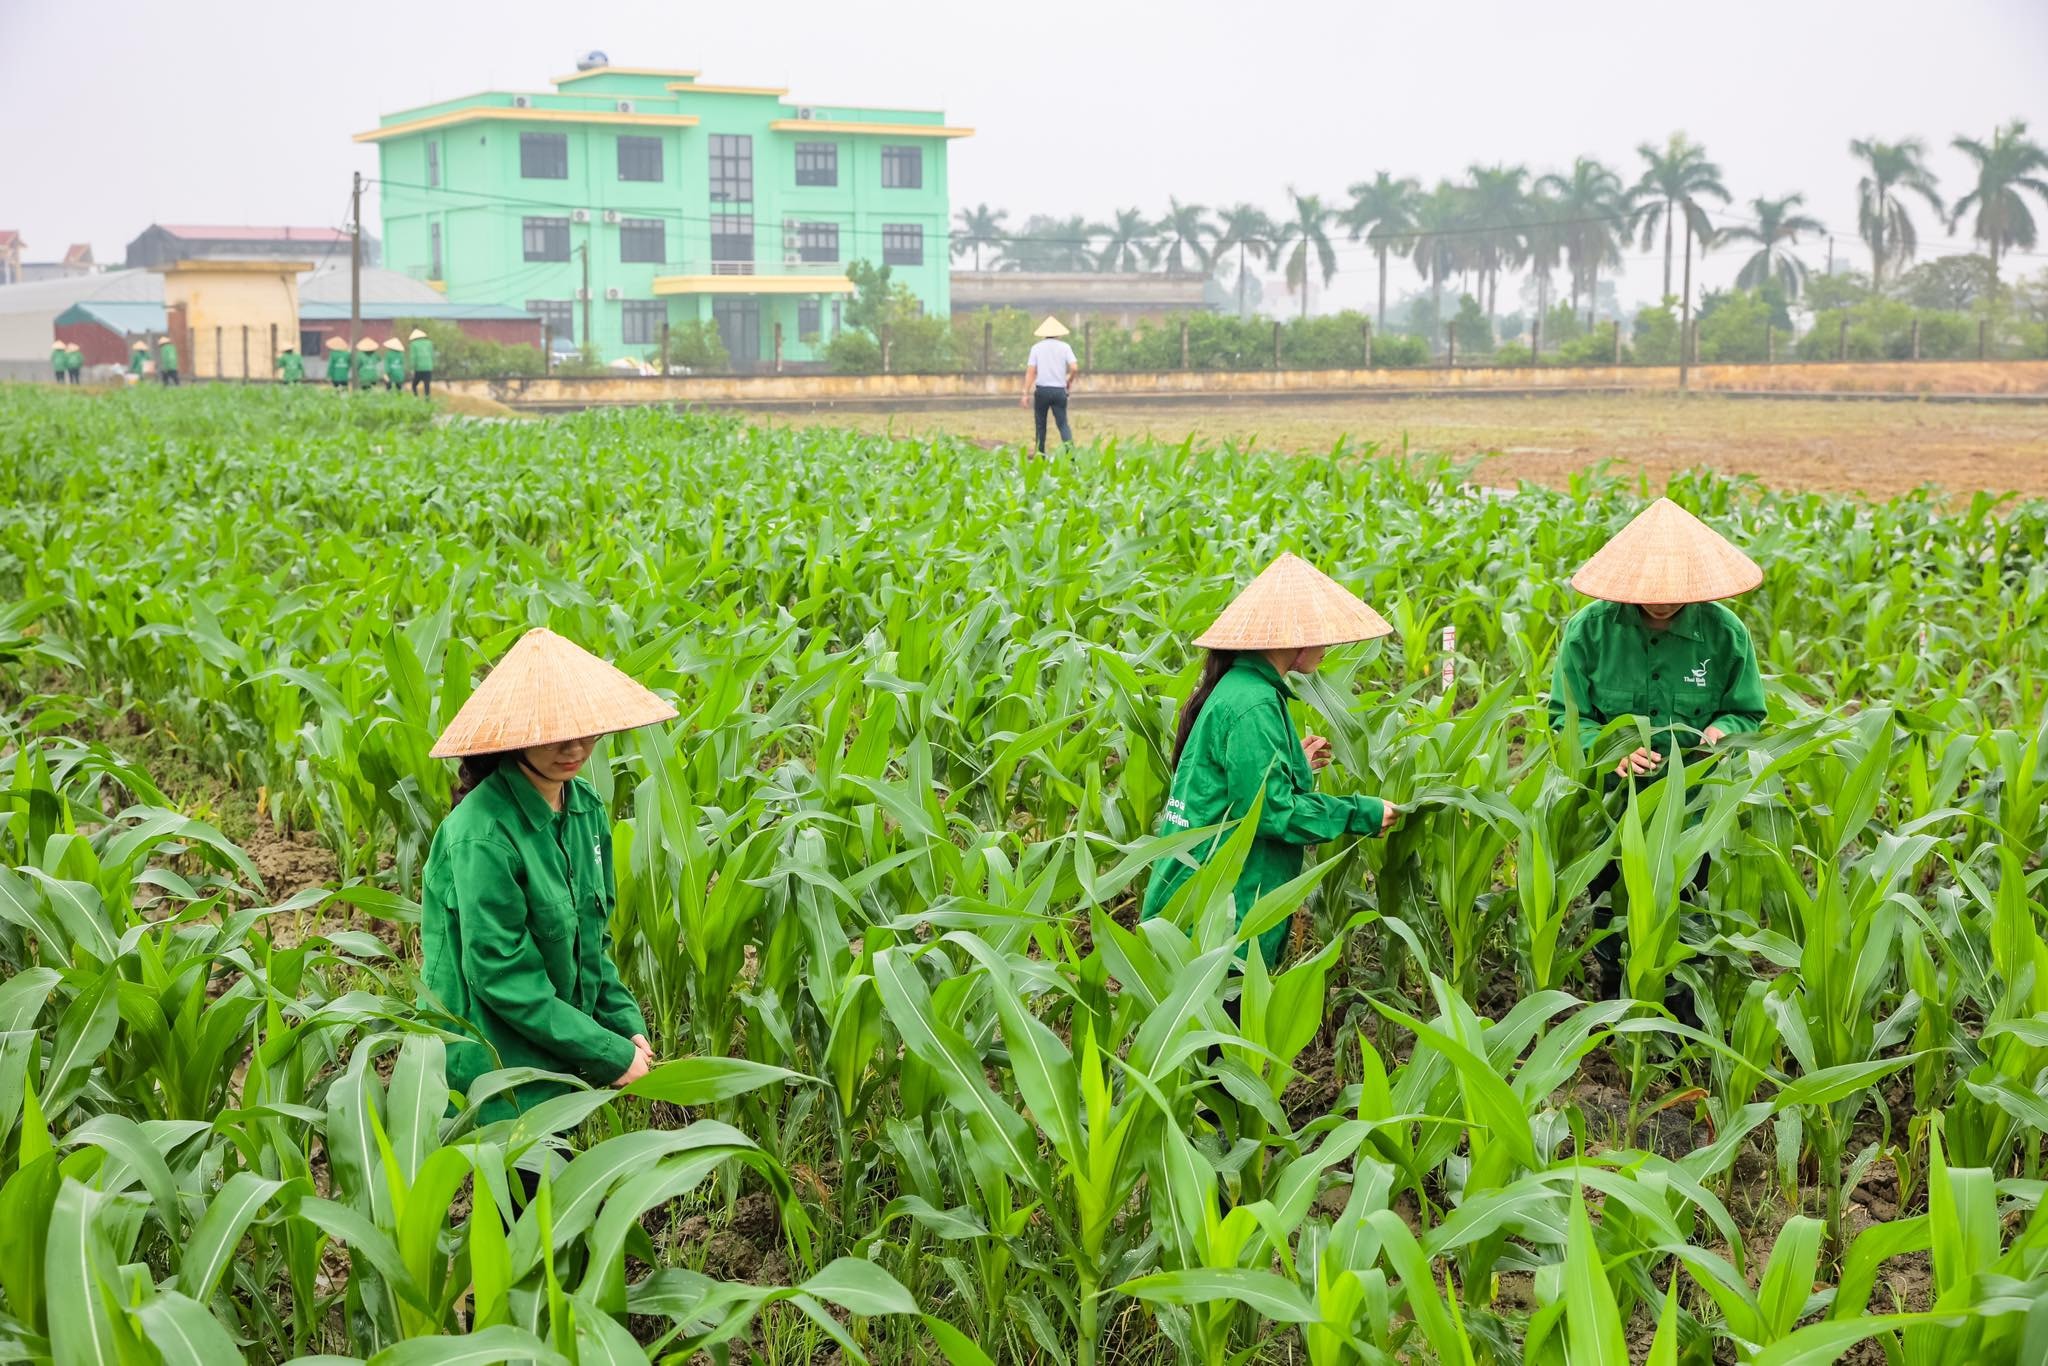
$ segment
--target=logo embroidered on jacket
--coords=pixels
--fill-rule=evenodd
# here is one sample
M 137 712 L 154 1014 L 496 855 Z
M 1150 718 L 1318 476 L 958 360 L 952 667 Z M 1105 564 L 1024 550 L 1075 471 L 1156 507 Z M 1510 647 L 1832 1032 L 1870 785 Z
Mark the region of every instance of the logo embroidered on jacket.
M 1192 828 L 1189 820 L 1182 814 L 1185 809 L 1183 800 L 1176 798 L 1170 798 L 1166 805 L 1166 809 L 1162 818 L 1164 822 L 1184 828 Z
M 1690 673 L 1684 677 L 1683 681 L 1692 685 L 1703 689 L 1708 686 L 1707 667 L 1711 662 L 1711 656 L 1700 662 Z

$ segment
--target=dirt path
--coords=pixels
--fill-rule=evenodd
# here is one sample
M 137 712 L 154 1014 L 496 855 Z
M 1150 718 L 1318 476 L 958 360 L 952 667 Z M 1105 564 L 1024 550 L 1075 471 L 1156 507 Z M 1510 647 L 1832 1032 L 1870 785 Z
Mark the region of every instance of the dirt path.
M 1151 437 L 1178 442 L 1193 432 L 1199 445 L 1227 442 L 1322 452 L 1338 440 L 1485 458 L 1477 477 L 1495 485 L 1528 480 L 1557 486 L 1603 460 L 1660 488 L 1675 472 L 1702 466 L 1754 477 L 1777 489 L 1854 492 L 1883 498 L 1930 483 L 1958 493 L 1983 489 L 2048 497 L 2048 405 L 1862 400 L 1747 399 L 1716 396 L 1634 395 L 1503 398 L 1482 397 L 1151 405 L 1105 399 L 1091 404 L 1084 386 L 1075 397 L 1077 437 Z M 1029 437 L 1029 416 L 1016 409 L 908 407 L 894 411 L 759 415 L 756 420 L 781 425 L 830 425 L 907 434 L 945 432 L 980 440 L 1014 442 Z

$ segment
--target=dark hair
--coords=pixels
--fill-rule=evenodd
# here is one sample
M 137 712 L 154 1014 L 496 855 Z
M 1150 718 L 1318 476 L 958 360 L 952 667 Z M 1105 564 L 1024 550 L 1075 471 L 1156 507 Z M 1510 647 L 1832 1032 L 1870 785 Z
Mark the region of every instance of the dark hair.
M 1212 648 L 1207 654 L 1196 686 L 1181 709 L 1172 757 L 1173 765 L 1177 767 L 1191 731 L 1200 712 L 1216 685 L 1235 663 L 1239 651 Z
M 491 776 L 504 763 L 517 757 L 517 751 L 503 751 L 464 756 L 461 758 L 451 808 L 458 805 L 472 792 Z

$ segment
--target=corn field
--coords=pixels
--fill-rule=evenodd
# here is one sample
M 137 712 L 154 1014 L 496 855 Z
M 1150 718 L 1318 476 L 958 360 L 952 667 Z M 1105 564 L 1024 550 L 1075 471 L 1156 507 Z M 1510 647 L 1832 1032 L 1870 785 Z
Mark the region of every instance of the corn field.
M 1995 499 L 1784 497 L 1702 473 L 1669 490 L 1765 566 L 1764 586 L 1741 601 L 1771 697 L 1769 723 L 1639 791 L 1601 781 L 1643 737 L 1636 721 L 1554 735 L 1543 706 L 1575 568 L 1653 492 L 1600 476 L 1498 496 L 1443 461 L 1345 445 L 1314 458 L 1184 444 L 1105 444 L 1047 463 L 948 439 L 908 441 L 639 410 L 527 423 L 436 422 L 404 399 L 239 391 L 65 395 L 0 388 L 0 1359 L 56 1363 L 805 1361 L 1337 1363 L 2048 1363 L 2048 705 L 2048 504 Z M 628 1092 L 580 1089 L 489 1125 L 480 1103 L 531 1075 L 502 1071 L 451 1097 L 442 1058 L 457 1030 L 416 977 L 420 866 L 453 777 L 427 750 L 491 659 L 546 624 L 677 699 L 679 722 L 602 741 L 587 771 L 614 815 L 617 953 L 667 1061 Z M 1235 927 L 1228 898 L 1252 823 L 1244 823 L 1159 921 L 1135 917 L 1149 864 L 1209 832 L 1157 837 L 1176 711 L 1200 664 L 1188 640 L 1279 550 L 1295 550 L 1372 601 L 1396 634 L 1337 652 L 1302 692 L 1337 755 L 1325 787 L 1386 795 L 1409 814 L 1388 840 L 1338 840 Z M 269 888 L 244 850 L 166 791 L 97 722 L 125 715 L 332 852 L 329 887 Z M 1615 859 L 1630 893 L 1624 998 L 1591 1000 L 1589 881 Z M 1293 949 L 1272 973 L 1250 953 L 1235 1022 L 1222 1006 L 1243 943 L 1300 909 Z M 1674 984 L 1695 992 L 1698 1028 L 1661 1008 Z

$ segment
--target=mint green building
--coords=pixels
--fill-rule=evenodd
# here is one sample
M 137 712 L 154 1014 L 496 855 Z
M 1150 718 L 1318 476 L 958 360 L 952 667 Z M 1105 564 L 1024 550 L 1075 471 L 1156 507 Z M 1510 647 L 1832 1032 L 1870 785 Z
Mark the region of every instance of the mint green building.
M 818 359 L 842 323 L 852 261 L 886 264 L 939 317 L 950 313 L 947 145 L 972 130 L 947 126 L 939 112 L 793 104 L 784 89 L 706 84 L 693 72 L 614 66 L 593 53 L 574 74 L 558 78 L 551 93 L 487 92 L 394 113 L 355 140 L 379 146 L 385 264 L 443 289 L 453 300 L 516 306 L 543 319 L 558 351 L 593 343 L 604 358 L 657 356 L 663 323 L 714 322 L 736 366 L 760 366 L 780 356 L 794 362 Z

